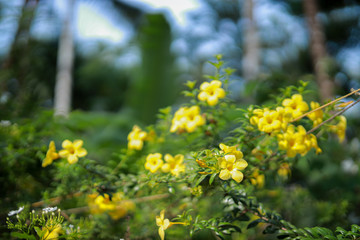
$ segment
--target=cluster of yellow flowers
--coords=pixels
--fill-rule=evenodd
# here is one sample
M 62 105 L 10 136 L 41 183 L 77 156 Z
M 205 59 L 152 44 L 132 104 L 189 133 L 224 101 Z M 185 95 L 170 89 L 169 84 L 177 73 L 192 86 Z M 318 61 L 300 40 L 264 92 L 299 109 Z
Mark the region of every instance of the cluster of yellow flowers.
M 172 155 L 168 154 L 166 154 L 164 158 L 165 162 L 162 159 L 162 154 L 158 153 L 152 153 L 154 154 L 149 154 L 146 159 L 145 168 L 151 172 L 152 173 L 156 173 L 160 168 L 162 172 L 166 173 L 170 172 L 171 174 L 175 176 L 179 176 L 180 173 L 185 171 L 185 166 L 183 162 L 184 157 L 182 154 L 178 154 L 173 157 Z
M 201 101 L 205 101 L 209 104 L 207 105 L 213 106 L 217 104 L 219 99 L 223 98 L 225 97 L 225 93 L 224 89 L 221 88 L 222 83 L 218 80 L 214 80 L 209 83 L 210 82 L 205 82 L 200 85 L 200 92 L 198 95 L 198 99 Z
M 62 145 L 63 149 L 61 150 L 57 153 L 54 141 L 51 141 L 45 158 L 44 158 L 42 163 L 42 167 L 45 167 L 51 164 L 52 164 L 53 160 L 55 160 L 59 158 L 65 158 L 68 160 L 69 164 L 73 164 L 77 162 L 79 157 L 85 157 L 87 154 L 87 150 L 82 147 L 83 145 L 83 141 L 81 140 L 76 140 L 72 142 L 68 140 L 63 140 Z
M 172 120 L 172 124 L 170 129 L 170 133 L 171 132 L 181 131 L 194 132 L 197 127 L 205 124 L 205 119 L 200 113 L 200 107 L 198 106 L 194 106 L 190 107 L 182 107 L 178 110 L 175 112 L 174 117 Z
M 97 194 L 98 193 L 88 195 L 88 205 L 92 214 L 101 214 L 105 212 L 109 214 L 112 219 L 116 220 L 126 216 L 127 213 L 135 208 L 135 205 L 133 201 L 124 199 L 123 193 L 119 192 L 112 195 L 111 200 L 108 194 L 101 195 Z
M 289 122 L 299 117 L 309 110 L 308 104 L 305 102 L 300 94 L 295 94 L 290 98 L 284 99 L 282 103 L 282 107 L 277 107 L 276 110 L 271 110 L 267 108 L 263 109 L 255 109 L 253 112 L 254 116 L 250 117 L 250 123 L 253 125 L 257 125 L 259 130 L 271 134 L 276 134 L 278 141 L 279 149 L 287 151 L 287 157 L 293 157 L 297 154 L 305 155 L 311 148 L 315 149 L 317 153 L 321 153 L 321 149 L 318 146 L 316 137 L 312 134 L 308 134 L 302 124 L 296 127 Z M 309 117 L 313 122 L 314 126 L 316 126 L 322 122 L 323 112 L 319 110 L 312 113 Z M 320 104 L 313 102 L 311 102 L 312 109 L 317 108 Z
M 251 183 L 252 184 L 258 187 L 258 188 L 262 188 L 264 186 L 265 182 L 265 176 L 264 174 L 260 174 L 258 169 L 256 169 L 253 173 L 250 179 Z
M 335 125 L 331 125 L 330 128 L 331 131 L 335 133 L 338 137 L 340 142 L 343 142 L 345 138 L 345 134 L 346 130 L 347 122 L 346 118 L 343 116 L 338 117 L 340 118 L 339 123 Z
M 295 157 L 298 153 L 304 156 L 311 148 L 315 149 L 317 154 L 322 152 L 322 151 L 318 146 L 316 137 L 312 134 L 307 134 L 305 128 L 301 125 L 300 125 L 296 127 L 293 125 L 289 125 L 286 131 L 286 132 L 277 135 L 278 139 L 278 141 L 279 149 L 288 151 L 287 152 L 287 156 L 290 157 Z
M 144 131 L 140 130 L 142 129 L 136 125 L 134 125 L 132 130 L 128 135 L 127 140 L 128 138 L 128 149 L 140 150 L 143 148 L 143 144 L 148 134 Z

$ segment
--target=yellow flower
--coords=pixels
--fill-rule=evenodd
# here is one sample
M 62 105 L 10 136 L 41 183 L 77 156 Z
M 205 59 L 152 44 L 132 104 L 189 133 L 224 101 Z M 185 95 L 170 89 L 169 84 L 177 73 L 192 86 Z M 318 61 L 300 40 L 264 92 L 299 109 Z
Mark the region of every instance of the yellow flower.
M 340 116 L 340 120 L 338 124 L 330 126 L 330 130 L 334 132 L 338 137 L 340 142 L 343 142 L 345 138 L 346 133 L 347 121 L 345 117 L 344 116 Z
M 169 219 L 165 219 L 164 215 L 165 211 L 166 210 L 162 210 L 160 213 L 160 216 L 156 216 L 156 223 L 159 228 L 158 232 L 161 239 L 164 240 L 165 236 L 165 231 L 169 226 L 170 228 L 170 223 Z
M 170 130 L 170 132 L 175 132 L 179 130 L 185 130 L 188 132 L 194 132 L 197 127 L 205 124 L 205 120 L 203 116 L 200 115 L 200 110 L 199 106 L 193 106 L 189 108 L 187 107 L 183 107 L 178 110 L 174 115 L 174 117 L 172 120 L 172 124 Z
M 282 163 L 280 166 L 280 167 L 277 172 L 279 176 L 286 178 L 291 174 L 291 172 L 290 167 L 288 163 Z
M 128 149 L 130 149 L 141 150 L 143 147 L 143 143 L 147 136 L 147 134 L 146 132 L 141 130 L 137 125 L 134 125 L 132 130 L 129 134 L 127 138 L 128 138 Z
M 151 172 L 151 173 L 155 173 L 157 170 L 161 168 L 163 164 L 163 160 L 160 158 L 162 158 L 162 154 L 158 153 L 153 153 L 155 154 L 149 154 L 146 159 L 145 168 Z
M 267 133 L 271 133 L 282 129 L 286 129 L 287 125 L 291 118 L 292 114 L 288 109 L 281 107 L 277 107 L 276 110 L 271 110 L 267 108 L 261 109 L 256 109 L 253 111 L 253 115 L 250 119 L 250 123 L 253 125 L 257 125 L 259 130 Z
M 82 148 L 83 144 L 83 141 L 81 140 L 76 140 L 73 142 L 72 142 L 68 140 L 64 140 L 62 143 L 62 145 L 63 149 L 59 151 L 59 156 L 63 158 L 67 158 L 69 164 L 73 164 L 77 162 L 79 157 L 83 157 L 87 155 L 87 153 L 86 149 Z
M 60 232 L 61 231 L 61 227 L 60 225 L 56 225 L 54 226 L 46 226 L 42 228 L 42 232 L 43 231 L 47 230 L 46 231 L 42 237 L 41 240 L 57 240 Z
M 321 109 L 307 115 L 309 119 L 311 119 L 313 122 L 313 127 L 315 127 L 319 125 L 319 124 L 323 122 L 323 112 Z M 317 108 L 320 107 L 320 104 L 312 101 L 310 104 L 312 110 Z
M 292 117 L 295 118 L 299 117 L 300 116 L 307 111 L 308 111 L 309 108 L 307 103 L 305 102 L 300 94 L 295 94 L 290 98 L 284 99 L 282 103 L 282 104 L 285 108 L 285 111 L 290 112 L 292 113 Z
M 108 194 L 100 195 L 96 194 L 92 194 L 88 195 L 88 203 L 90 210 L 91 214 L 100 214 L 104 212 L 108 213 L 112 219 L 116 220 L 125 216 L 128 212 L 129 211 L 134 209 L 135 205 L 132 201 L 128 200 L 124 200 L 123 195 L 124 194 L 119 192 L 112 195 L 111 201 Z
M 172 175 L 178 176 L 180 173 L 185 171 L 185 166 L 183 163 L 184 156 L 181 154 L 179 154 L 174 157 L 172 155 L 168 154 L 166 154 L 164 158 L 166 162 L 167 163 L 163 164 L 161 168 L 163 172 L 168 173 L 166 172 L 171 172 Z
M 250 179 L 251 183 L 259 188 L 262 188 L 264 186 L 265 180 L 265 175 L 263 174 L 259 174 L 259 172 L 257 168 L 256 171 L 254 171 Z
M 219 176 L 221 180 L 227 180 L 231 178 L 235 180 L 236 182 L 240 183 L 243 179 L 243 173 L 240 171 L 246 168 L 248 164 L 243 158 L 243 154 L 241 151 L 237 151 L 235 146 L 231 146 L 231 147 L 224 144 L 220 144 L 221 152 L 225 154 L 223 157 L 218 158 L 218 163 L 221 169 Z
M 296 127 L 293 125 L 289 125 L 286 132 L 281 134 L 278 134 L 278 141 L 279 149 L 288 151 L 287 152 L 287 156 L 290 157 L 295 157 L 298 153 L 302 155 L 302 156 L 306 154 L 311 148 L 315 148 L 316 152 L 317 153 L 321 153 L 321 149 L 318 146 L 316 137 L 312 134 L 306 134 L 306 132 L 305 128 L 301 125 L 300 125 Z
M 263 117 L 264 111 L 269 111 L 268 107 L 263 109 L 254 109 L 252 112 L 253 116 L 250 119 L 250 123 L 253 125 L 258 125 L 259 120 Z
M 225 93 L 224 89 L 221 88 L 222 83 L 218 80 L 214 80 L 209 83 L 210 82 L 205 82 L 200 85 L 200 92 L 198 95 L 198 99 L 201 101 L 207 101 L 207 103 L 211 106 L 213 106 L 217 104 L 218 103 L 218 99 L 224 98 L 225 97 Z
M 51 141 L 49 145 L 49 148 L 46 154 L 46 156 L 42 163 L 42 167 L 46 167 L 46 166 L 51 164 L 53 161 L 54 160 L 58 159 L 59 158 L 59 154 L 56 151 L 56 149 L 54 141 Z
M 268 133 L 270 133 L 277 130 L 280 130 L 282 126 L 282 122 L 279 119 L 279 114 L 277 111 L 273 110 L 267 110 L 269 111 L 264 111 L 263 116 L 263 117 L 259 119 L 258 124 L 258 126 L 259 130 Z
M 99 202 L 103 202 L 104 201 L 95 200 L 99 197 L 104 198 L 103 196 L 96 194 L 98 193 L 95 193 L 87 195 L 87 201 L 90 211 L 91 214 L 100 214 L 104 212 L 106 210 L 101 209 L 98 205 Z

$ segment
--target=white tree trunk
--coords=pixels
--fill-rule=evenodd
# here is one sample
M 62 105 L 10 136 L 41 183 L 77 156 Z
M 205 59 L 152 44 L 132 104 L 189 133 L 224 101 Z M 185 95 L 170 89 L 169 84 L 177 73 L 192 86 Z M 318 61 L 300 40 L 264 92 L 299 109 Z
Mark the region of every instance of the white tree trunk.
M 243 33 L 244 31 L 244 43 L 243 47 L 244 51 L 244 55 L 243 59 L 242 66 L 243 77 L 247 80 L 252 80 L 256 78 L 259 73 L 260 63 L 260 57 L 259 38 L 257 33 L 256 24 L 253 16 L 254 6 L 254 0 L 239 0 L 241 5 L 243 3 L 242 7 L 243 11 L 242 15 L 244 20 Z
M 64 18 L 63 23 L 61 35 L 59 41 L 58 55 L 57 62 L 57 71 L 55 88 L 54 111 L 54 116 L 63 116 L 67 117 L 71 109 L 72 82 L 72 73 L 74 54 L 73 34 L 72 30 L 73 22 L 73 16 L 74 6 L 75 0 L 67 0 L 67 12 Z

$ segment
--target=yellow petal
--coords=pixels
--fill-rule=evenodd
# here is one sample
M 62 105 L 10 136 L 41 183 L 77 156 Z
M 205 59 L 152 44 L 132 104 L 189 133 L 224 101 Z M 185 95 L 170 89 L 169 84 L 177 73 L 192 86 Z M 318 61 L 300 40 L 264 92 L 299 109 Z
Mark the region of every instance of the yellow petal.
M 215 94 L 214 96 L 209 96 L 207 99 L 207 103 L 211 106 L 213 106 L 217 104 L 218 102 L 218 98 Z
M 163 224 L 163 229 L 165 230 L 170 226 L 170 222 L 169 219 L 164 219 Z
M 243 173 L 234 169 L 231 173 L 232 177 L 236 182 L 240 183 L 243 179 Z
M 211 81 L 210 85 L 215 88 L 220 88 L 222 84 L 222 82 L 218 80 L 215 80 Z
M 164 164 L 161 168 L 162 171 L 166 173 L 170 171 L 171 170 L 170 165 L 171 164 Z
M 158 232 L 161 239 L 162 240 L 164 240 L 165 234 L 163 227 L 162 226 L 160 227 L 159 228 Z
M 225 158 L 226 161 L 229 162 L 234 163 L 236 159 L 235 155 L 226 155 Z
M 169 154 L 167 154 L 164 156 L 164 160 L 167 162 L 173 162 L 174 161 L 173 157 Z
M 67 158 L 69 155 L 70 154 L 68 150 L 64 149 L 59 151 L 59 156 L 62 158 Z
M 220 179 L 225 180 L 227 180 L 231 178 L 231 174 L 230 173 L 227 169 L 222 169 L 224 170 L 221 170 L 219 175 Z
M 224 98 L 225 96 L 225 90 L 221 88 L 219 88 L 215 90 L 215 96 L 216 94 L 218 98 Z
M 248 163 L 244 160 L 242 159 L 238 161 L 234 164 L 234 168 L 241 170 L 245 169 L 248 165 Z
M 87 155 L 87 150 L 83 148 L 79 148 L 81 149 L 77 149 L 76 152 L 77 156 L 79 157 L 83 157 Z
M 211 85 L 207 82 L 203 82 L 200 86 L 200 90 L 205 91 L 206 91 L 206 89 Z
M 160 218 L 162 217 L 156 216 L 156 222 L 157 226 L 162 226 L 163 220 Z
M 75 140 L 73 143 L 75 149 L 80 148 L 82 147 L 83 143 L 83 141 L 81 140 Z
M 73 146 L 73 143 L 72 142 L 68 140 L 64 140 L 62 143 L 62 147 L 65 149 L 69 148 Z
M 70 165 L 71 164 L 76 164 L 74 163 L 78 162 L 78 157 L 74 155 L 69 155 L 67 159 Z
M 205 101 L 208 97 L 208 93 L 203 91 L 198 94 L 198 99 L 201 101 Z
M 50 158 L 45 158 L 42 163 L 42 167 L 45 167 L 51 164 L 52 163 L 52 159 Z

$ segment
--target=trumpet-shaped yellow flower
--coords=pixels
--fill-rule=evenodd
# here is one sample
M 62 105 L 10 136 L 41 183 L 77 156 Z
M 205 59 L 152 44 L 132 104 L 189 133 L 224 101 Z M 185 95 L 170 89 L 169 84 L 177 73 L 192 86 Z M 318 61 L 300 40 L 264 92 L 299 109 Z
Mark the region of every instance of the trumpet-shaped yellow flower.
M 265 176 L 264 174 L 260 174 L 257 168 L 256 171 L 254 171 L 250 179 L 251 183 L 259 188 L 262 188 L 264 186 L 265 180 Z
M 87 153 L 86 149 L 82 148 L 83 144 L 83 141 L 81 140 L 76 140 L 73 142 L 72 142 L 68 140 L 64 140 L 62 143 L 62 145 L 63 149 L 59 151 L 59 156 L 63 158 L 67 158 L 69 164 L 73 164 L 77 162 L 79 157 L 84 157 L 88 154 Z
M 161 168 L 163 164 L 162 156 L 163 155 L 159 153 L 155 153 L 153 154 L 149 154 L 146 159 L 145 168 L 151 172 L 151 173 L 155 173 L 157 170 Z
M 169 219 L 165 219 L 165 210 L 163 210 L 160 212 L 160 216 L 156 216 L 156 223 L 159 228 L 158 232 L 161 239 L 164 240 L 165 236 L 165 230 L 173 225 L 178 224 L 185 225 L 185 223 L 183 222 L 170 222 Z
M 221 170 L 219 174 L 220 179 L 225 180 L 227 180 L 231 178 L 235 180 L 236 182 L 240 183 L 243 179 L 243 173 L 240 171 L 246 168 L 248 164 L 243 158 L 243 154 L 241 151 L 237 151 L 235 146 L 231 146 L 231 147 L 224 144 L 220 144 L 221 152 L 225 154 L 224 155 L 223 157 L 218 158 L 218 163 L 221 169 Z
M 264 111 L 263 116 L 263 117 L 259 119 L 258 126 L 259 130 L 268 133 L 270 133 L 274 131 L 279 130 L 281 129 L 282 123 L 279 119 L 279 114 L 277 111 L 273 110 L 268 110 L 270 111 Z
M 285 108 L 285 111 L 290 112 L 292 113 L 292 117 L 295 118 L 299 117 L 309 109 L 308 104 L 304 101 L 303 100 L 302 95 L 298 94 L 294 94 L 291 98 L 284 99 L 282 103 L 282 104 Z
M 160 212 L 160 216 L 156 216 L 156 223 L 159 228 L 158 232 L 161 239 L 164 240 L 165 236 L 165 231 L 169 226 L 170 228 L 170 220 L 165 218 L 164 213 L 165 215 L 165 210 L 163 210 Z
M 128 140 L 128 149 L 130 149 L 141 150 L 143 147 L 143 143 L 147 136 L 147 134 L 146 132 L 141 130 L 142 129 L 135 125 L 132 130 L 129 134 L 127 138 Z
M 291 172 L 290 167 L 288 163 L 282 163 L 280 166 L 280 167 L 277 172 L 279 176 L 286 178 L 291 174 Z
M 91 214 L 100 214 L 106 212 L 109 214 L 112 219 L 116 220 L 125 216 L 126 216 L 127 213 L 135 208 L 135 204 L 130 200 L 125 200 L 123 195 L 124 194 L 119 192 L 112 195 L 111 201 L 108 194 L 100 195 L 96 194 L 92 194 L 88 195 L 88 203 L 90 210 Z
M 301 125 L 300 125 L 296 127 L 293 125 L 289 125 L 286 132 L 281 134 L 278 134 L 278 141 L 279 149 L 288 151 L 287 152 L 287 156 L 290 157 L 295 157 L 298 153 L 302 155 L 305 155 L 311 148 L 315 148 L 316 152 L 320 154 L 321 150 L 318 146 L 316 137 L 312 134 L 306 134 L 306 132 L 305 128 Z
M 214 80 L 209 83 L 210 82 L 205 82 L 200 85 L 200 92 L 198 95 L 198 99 L 201 101 L 205 101 L 211 106 L 213 106 L 217 104 L 219 99 L 223 98 L 225 97 L 225 93 L 224 89 L 221 88 L 222 83 L 218 80 Z
M 179 130 L 184 130 L 188 132 L 194 132 L 197 127 L 205 124 L 205 120 L 203 116 L 200 115 L 200 110 L 199 106 L 193 106 L 189 108 L 187 107 L 183 107 L 178 110 L 175 114 L 173 119 L 172 120 L 172 124 L 170 130 L 170 132 L 175 132 Z
M 313 127 L 315 127 L 319 125 L 319 124 L 323 122 L 323 112 L 321 109 L 307 115 L 309 119 L 311 119 L 313 122 Z M 317 108 L 320 107 L 320 104 L 312 101 L 310 104 L 312 110 Z
M 340 142 L 343 142 L 345 138 L 346 133 L 347 121 L 345 117 L 343 116 L 339 116 L 340 120 L 338 124 L 330 126 L 330 130 L 334 132 L 338 137 Z
M 58 223 L 58 225 L 52 226 L 44 226 L 42 229 L 42 231 L 45 231 L 44 235 L 42 236 L 41 240 L 57 240 L 61 231 L 61 227 Z
M 42 163 L 42 167 L 45 167 L 49 165 L 54 161 L 52 160 L 55 160 L 59 158 L 59 154 L 56 151 L 56 149 L 54 141 L 51 141 L 49 145 L 48 152 L 47 150 L 46 156 Z
M 287 125 L 291 118 L 292 114 L 288 109 L 281 107 L 277 107 L 276 110 L 271 110 L 267 108 L 261 109 L 256 109 L 253 111 L 253 115 L 250 119 L 250 123 L 253 125 L 257 125 L 259 130 L 267 133 L 271 133 L 282 129 L 286 129 Z
M 172 155 L 168 154 L 166 154 L 164 158 L 164 159 L 166 163 L 162 165 L 161 170 L 166 173 L 169 172 L 173 175 L 178 176 L 180 173 L 185 171 L 185 166 L 183 163 L 184 156 L 181 154 L 179 154 L 174 157 Z

